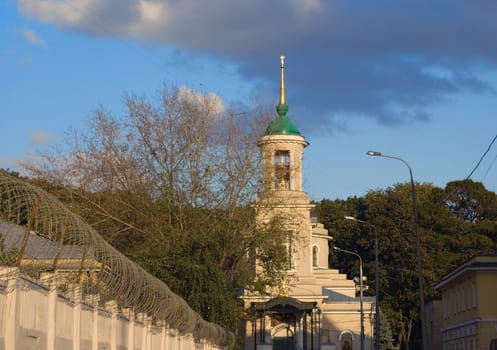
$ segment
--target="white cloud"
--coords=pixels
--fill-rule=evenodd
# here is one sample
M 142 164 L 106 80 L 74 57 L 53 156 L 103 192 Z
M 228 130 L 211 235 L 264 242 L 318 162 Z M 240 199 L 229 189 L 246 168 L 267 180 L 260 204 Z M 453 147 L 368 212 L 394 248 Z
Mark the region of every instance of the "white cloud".
M 169 14 L 171 13 L 171 9 L 167 5 L 165 2 L 150 1 L 146 0 L 141 0 L 138 7 L 140 16 L 139 17 L 132 29 L 137 35 L 142 31 L 150 30 L 151 28 L 164 26 L 164 24 L 170 22 Z
M 55 22 L 64 26 L 69 26 L 79 21 L 86 7 L 92 5 L 92 0 L 88 1 L 72 0 L 68 1 L 48 0 L 44 1 L 34 0 L 19 0 L 18 4 L 20 12 L 28 16 L 34 17 L 43 22 Z
M 32 144 L 39 145 L 46 145 L 50 144 L 56 140 L 56 136 L 52 134 L 44 131 L 36 130 L 31 132 L 30 137 L 30 141 Z
M 135 38 L 141 40 L 153 40 L 157 38 L 157 32 L 163 32 L 164 27 L 169 21 L 171 10 L 166 1 L 158 0 L 71 0 L 64 1 L 56 0 L 18 0 L 19 10 L 23 15 L 36 18 L 42 22 L 53 22 L 60 26 L 98 35 Z
M 45 41 L 35 32 L 27 28 L 23 28 L 21 31 L 22 35 L 31 43 L 35 45 L 45 46 Z
M 223 0 L 200 1 L 194 0 L 65 0 L 18 0 L 19 11 L 25 16 L 35 18 L 42 22 L 51 22 L 63 27 L 94 35 L 130 38 L 137 40 L 170 44 L 183 48 L 230 52 L 245 51 L 251 46 L 266 47 L 293 30 L 303 33 L 309 31 L 308 23 L 317 20 L 316 13 L 322 15 L 325 9 L 320 0 L 294 0 L 283 6 L 275 2 L 260 0 L 243 1 Z M 285 21 L 275 21 L 275 16 Z
M 224 112 L 225 110 L 224 104 L 222 98 L 218 95 L 214 93 L 205 94 L 193 91 L 187 87 L 179 87 L 179 94 L 180 98 L 192 101 L 190 102 L 198 103 L 198 105 L 208 109 L 214 115 L 218 115 Z

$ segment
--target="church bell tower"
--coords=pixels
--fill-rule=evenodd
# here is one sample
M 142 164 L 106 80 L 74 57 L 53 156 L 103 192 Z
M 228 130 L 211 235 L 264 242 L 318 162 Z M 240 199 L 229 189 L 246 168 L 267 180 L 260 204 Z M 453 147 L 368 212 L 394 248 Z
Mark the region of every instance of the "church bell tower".
M 301 245 L 310 240 L 310 211 L 313 206 L 303 188 L 302 161 L 304 150 L 309 144 L 301 134 L 296 126 L 287 116 L 288 108 L 285 97 L 284 62 L 285 57 L 281 55 L 280 60 L 281 77 L 280 82 L 280 94 L 279 103 L 276 107 L 277 116 L 268 125 L 263 136 L 259 140 L 257 144 L 261 152 L 263 163 L 263 190 L 256 201 L 257 217 L 259 224 L 267 222 L 276 217 L 283 217 L 293 237 L 291 247 L 289 251 L 292 275 L 298 272 L 310 272 L 309 264 L 303 262 L 309 258 L 307 250 L 299 249 L 297 244 Z
M 266 195 L 276 194 L 274 192 L 283 192 L 282 195 L 288 195 L 288 192 L 303 192 L 302 177 L 302 159 L 304 148 L 309 144 L 301 134 L 293 122 L 287 117 L 288 107 L 286 103 L 285 93 L 284 70 L 284 55 L 279 58 L 281 63 L 280 96 L 279 103 L 276 108 L 277 113 L 277 117 L 270 122 L 266 129 L 264 136 L 259 140 L 258 145 L 261 149 L 263 161 L 263 171 L 264 191 Z
M 283 55 L 280 59 L 281 65 L 280 96 L 279 103 L 276 107 L 277 116 L 271 121 L 257 144 L 260 149 L 263 163 L 263 188 L 254 204 L 256 212 L 256 225 L 262 228 L 276 218 L 287 236 L 285 244 L 288 262 L 283 271 L 283 280 L 278 288 L 270 288 L 263 294 L 246 291 L 242 297 L 248 316 L 245 326 L 245 350 L 320 350 L 359 349 L 361 310 L 364 303 L 364 314 L 374 315 L 371 301 L 365 302 L 356 298 L 356 286 L 347 276 L 329 266 L 329 243 L 332 238 L 322 224 L 317 222 L 317 218 L 311 218 L 311 211 L 314 206 L 303 189 L 303 168 L 302 164 L 304 150 L 309 144 L 293 122 L 287 116 L 288 108 L 285 97 L 284 60 Z M 371 329 L 371 317 L 366 330 Z M 256 269 L 260 267 L 256 262 Z

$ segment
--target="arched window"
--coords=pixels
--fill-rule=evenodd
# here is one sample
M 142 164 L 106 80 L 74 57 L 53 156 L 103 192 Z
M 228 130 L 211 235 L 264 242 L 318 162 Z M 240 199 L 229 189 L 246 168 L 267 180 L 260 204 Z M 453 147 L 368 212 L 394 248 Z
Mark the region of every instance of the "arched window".
M 318 256 L 319 250 L 318 246 L 314 245 L 312 249 L 312 266 L 314 267 L 318 267 Z
M 340 333 L 338 338 L 340 345 L 340 349 L 343 350 L 351 350 L 353 349 L 353 345 L 354 337 L 352 332 L 348 330 L 345 330 Z

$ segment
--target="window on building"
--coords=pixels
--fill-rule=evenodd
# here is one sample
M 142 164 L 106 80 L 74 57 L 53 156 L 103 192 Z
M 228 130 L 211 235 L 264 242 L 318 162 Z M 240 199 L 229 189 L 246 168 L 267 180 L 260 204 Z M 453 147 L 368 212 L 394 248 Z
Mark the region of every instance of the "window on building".
M 319 248 L 317 246 L 313 246 L 312 251 L 312 266 L 314 267 L 318 267 L 318 258 Z
M 290 190 L 290 155 L 289 151 L 277 151 L 274 158 L 275 174 L 275 188 L 279 190 Z
M 295 246 L 294 240 L 294 236 L 292 232 L 289 232 L 285 243 L 287 265 L 287 270 L 291 270 L 295 268 L 295 264 L 294 257 L 295 249 L 294 244 Z
M 349 331 L 345 331 L 340 334 L 339 339 L 341 347 L 342 350 L 352 350 L 353 348 L 353 336 L 351 332 Z

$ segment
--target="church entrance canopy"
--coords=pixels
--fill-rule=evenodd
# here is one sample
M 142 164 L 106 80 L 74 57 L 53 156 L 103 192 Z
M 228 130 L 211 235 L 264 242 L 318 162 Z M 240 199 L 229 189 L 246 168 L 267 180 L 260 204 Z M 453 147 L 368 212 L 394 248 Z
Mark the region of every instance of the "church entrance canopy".
M 320 330 L 319 317 L 320 311 L 315 302 L 307 302 L 289 297 L 277 297 L 264 302 L 252 302 L 248 313 L 252 316 L 252 327 L 254 343 L 254 350 L 261 349 L 271 349 L 276 350 L 281 349 L 294 350 L 299 349 L 306 350 L 319 349 L 319 328 Z

